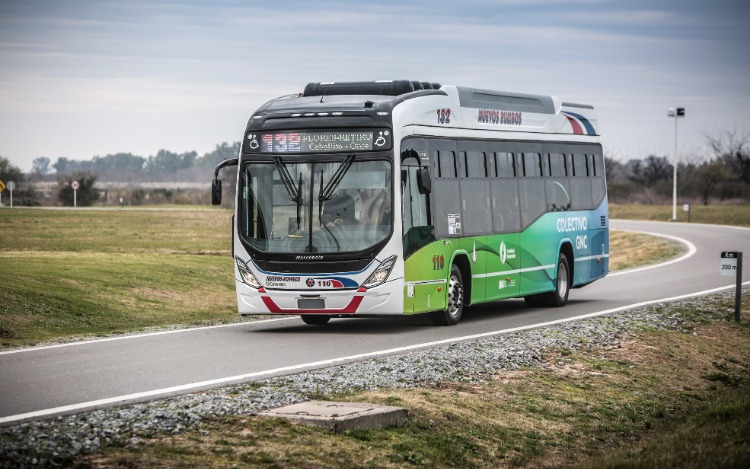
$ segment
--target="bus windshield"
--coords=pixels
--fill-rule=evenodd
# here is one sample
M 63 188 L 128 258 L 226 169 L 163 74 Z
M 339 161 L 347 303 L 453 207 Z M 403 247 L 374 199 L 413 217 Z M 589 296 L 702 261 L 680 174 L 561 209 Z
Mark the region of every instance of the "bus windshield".
M 391 163 L 387 161 L 356 161 L 356 155 L 346 155 L 334 160 L 301 161 L 297 158 L 284 155 L 267 162 L 249 162 L 242 167 L 239 186 L 240 194 L 239 215 L 240 233 L 244 240 L 257 250 L 267 253 L 310 253 L 355 252 L 365 250 L 387 238 L 392 232 L 392 210 Z

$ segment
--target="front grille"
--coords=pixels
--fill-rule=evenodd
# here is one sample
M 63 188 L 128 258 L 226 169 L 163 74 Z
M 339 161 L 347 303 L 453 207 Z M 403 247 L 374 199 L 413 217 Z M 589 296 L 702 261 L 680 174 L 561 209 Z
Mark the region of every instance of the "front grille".
M 338 273 L 349 272 L 358 272 L 364 269 L 372 261 L 369 259 L 360 259 L 362 260 L 340 261 L 331 261 L 325 262 L 321 261 L 301 262 L 287 262 L 279 261 L 257 260 L 254 261 L 258 268 L 266 272 L 292 274 L 290 273 L 307 274 Z

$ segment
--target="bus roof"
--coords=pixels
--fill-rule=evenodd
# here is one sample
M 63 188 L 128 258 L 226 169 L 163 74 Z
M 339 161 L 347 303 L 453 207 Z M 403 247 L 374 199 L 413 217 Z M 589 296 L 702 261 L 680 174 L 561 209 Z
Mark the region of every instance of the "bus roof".
M 285 96 L 270 101 L 259 108 L 252 118 L 259 119 L 290 118 L 296 119 L 374 114 L 391 115 L 399 107 L 399 120 L 393 125 L 409 125 L 523 132 L 599 136 L 598 121 L 593 105 L 563 102 L 555 96 L 488 90 L 426 82 L 403 80 L 356 82 L 324 82 L 307 84 L 303 93 Z M 310 127 L 306 122 L 300 122 L 301 127 Z

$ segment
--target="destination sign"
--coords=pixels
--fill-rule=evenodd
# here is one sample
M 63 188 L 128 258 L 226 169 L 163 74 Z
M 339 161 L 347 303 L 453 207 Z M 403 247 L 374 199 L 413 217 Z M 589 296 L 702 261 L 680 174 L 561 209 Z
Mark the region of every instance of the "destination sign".
M 253 132 L 247 133 L 244 149 L 245 153 L 323 153 L 346 152 L 376 151 L 391 148 L 391 135 L 389 130 L 369 130 L 304 132 L 296 131 Z

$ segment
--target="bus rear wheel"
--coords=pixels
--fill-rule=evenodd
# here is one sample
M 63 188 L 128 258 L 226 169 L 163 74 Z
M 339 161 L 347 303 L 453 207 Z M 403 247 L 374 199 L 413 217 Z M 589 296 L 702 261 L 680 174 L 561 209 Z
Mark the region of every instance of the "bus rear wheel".
M 554 291 L 541 295 L 545 306 L 552 307 L 563 307 L 567 302 L 570 290 L 570 271 L 568 258 L 564 253 L 560 253 L 558 260 L 557 269 L 556 287 Z
M 436 311 L 431 313 L 432 320 L 437 325 L 455 325 L 461 320 L 464 303 L 464 289 L 462 277 L 460 270 L 456 265 L 452 265 L 448 288 L 448 302 L 446 310 L 442 311 Z
M 302 320 L 305 324 L 314 325 L 323 325 L 328 323 L 330 319 L 330 316 L 320 315 L 301 315 Z

